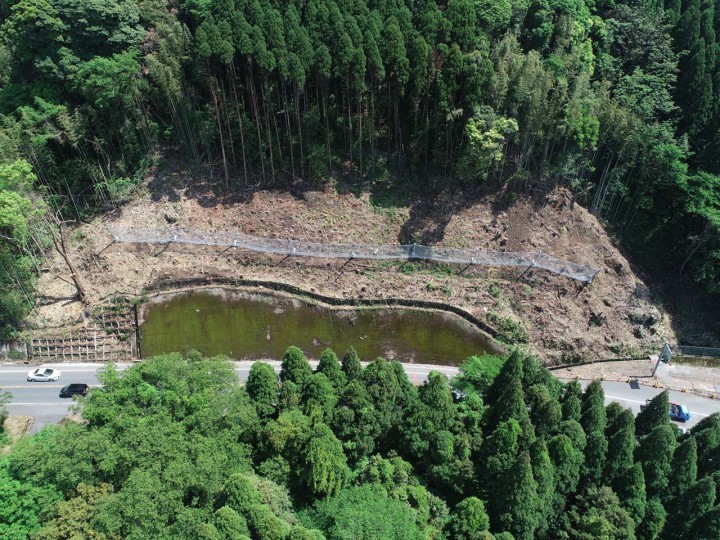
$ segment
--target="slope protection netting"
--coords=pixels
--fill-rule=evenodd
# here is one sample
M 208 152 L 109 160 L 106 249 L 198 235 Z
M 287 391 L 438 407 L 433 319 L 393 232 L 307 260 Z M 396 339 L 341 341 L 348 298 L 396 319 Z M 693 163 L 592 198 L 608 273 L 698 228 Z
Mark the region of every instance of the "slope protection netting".
M 116 242 L 131 243 L 156 243 L 160 244 L 177 243 L 241 248 L 252 251 L 290 256 L 349 259 L 400 260 L 418 259 L 468 265 L 523 267 L 544 270 L 588 284 L 599 273 L 599 269 L 588 267 L 553 257 L 542 252 L 535 253 L 486 251 L 478 249 L 462 249 L 433 246 L 425 246 L 417 244 L 392 246 L 357 244 L 331 244 L 285 239 L 270 239 L 239 234 L 219 233 L 212 233 L 165 228 L 136 228 L 108 226 L 108 230 Z

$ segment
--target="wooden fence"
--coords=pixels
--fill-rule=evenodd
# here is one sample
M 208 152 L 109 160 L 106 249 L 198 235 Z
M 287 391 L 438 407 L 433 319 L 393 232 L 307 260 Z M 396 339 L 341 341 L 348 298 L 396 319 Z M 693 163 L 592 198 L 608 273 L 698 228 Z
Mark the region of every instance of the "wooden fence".
M 134 334 L 125 340 L 121 340 L 116 336 L 102 331 L 81 329 L 62 336 L 35 338 L 29 341 L 29 358 L 35 361 L 45 362 L 101 362 L 119 360 L 126 360 L 137 356 L 137 344 Z

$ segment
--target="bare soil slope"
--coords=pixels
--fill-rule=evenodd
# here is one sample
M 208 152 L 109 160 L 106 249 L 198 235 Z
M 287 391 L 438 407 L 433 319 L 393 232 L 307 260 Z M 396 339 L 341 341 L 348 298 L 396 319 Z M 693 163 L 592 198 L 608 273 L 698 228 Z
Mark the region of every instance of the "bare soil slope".
M 68 233 L 74 248 L 72 256 L 81 272 L 92 300 L 97 303 L 115 294 L 139 294 L 147 285 L 170 279 L 215 276 L 270 280 L 291 284 L 326 295 L 342 298 L 424 298 L 455 304 L 496 326 L 499 320 L 511 320 L 530 337 L 530 349 L 550 364 L 615 357 L 657 351 L 664 341 L 676 342 L 668 316 L 654 305 L 648 289 L 605 233 L 600 223 L 582 207 L 571 204 L 569 194 L 561 188 L 540 200 L 492 196 L 470 198 L 460 193 L 439 194 L 406 206 L 378 207 L 368 194 L 339 193 L 333 190 L 309 191 L 294 195 L 286 191 L 250 191 L 228 198 L 216 194 L 214 182 L 198 173 L 190 175 L 171 169 L 148 178 L 138 197 L 120 210 L 81 225 Z M 409 242 L 513 251 L 539 251 L 602 270 L 592 285 L 584 287 L 576 282 L 540 271 L 531 271 L 519 279 L 521 269 L 469 268 L 459 274 L 461 267 L 427 263 L 293 259 L 209 246 L 113 244 L 105 223 L 127 226 L 175 227 L 210 232 L 234 232 L 266 237 L 302 239 L 315 241 L 395 244 Z M 35 329 L 61 326 L 82 319 L 81 305 L 72 299 L 74 288 L 60 278 L 68 276 L 60 258 L 51 259 L 39 285 L 42 301 L 29 320 Z

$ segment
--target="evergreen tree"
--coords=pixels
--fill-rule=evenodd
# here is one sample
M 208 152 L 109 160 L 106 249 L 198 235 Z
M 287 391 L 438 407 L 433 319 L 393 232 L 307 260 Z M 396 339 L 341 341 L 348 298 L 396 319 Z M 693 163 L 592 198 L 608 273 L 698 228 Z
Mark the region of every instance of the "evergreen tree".
M 668 518 L 663 533 L 663 537 L 668 539 L 683 538 L 696 538 L 690 534 L 697 520 L 703 520 L 705 516 L 714 506 L 716 495 L 716 486 L 712 478 L 706 477 L 691 485 L 679 498 L 674 504 L 667 506 Z
M 313 429 L 307 444 L 303 450 L 301 458 L 302 468 L 300 475 L 301 482 L 308 489 L 310 494 L 315 497 L 322 497 L 335 494 L 344 486 L 350 472 L 342 449 L 342 445 L 326 424 L 318 423 Z
M 640 525 L 636 528 L 636 532 L 640 540 L 654 540 L 658 538 L 666 523 L 667 514 L 661 502 L 658 498 L 650 498 L 647 503 L 645 515 Z
M 659 426 L 665 426 L 669 425 L 669 395 L 667 391 L 663 391 L 652 399 L 650 403 L 638 414 L 635 421 L 636 433 L 639 438 L 649 434 Z
M 507 388 L 516 382 L 521 380 L 522 374 L 522 361 L 518 351 L 514 350 L 503 365 L 499 373 L 495 378 L 493 382 L 483 395 L 483 400 L 486 405 L 493 407 Z
M 636 442 L 632 427 L 627 427 L 611 437 L 608 444 L 608 450 L 603 477 L 604 481 L 612 485 L 617 481 L 622 481 L 623 475 L 633 467 L 634 463 L 634 454 L 636 446 Z
M 569 538 L 588 539 L 598 537 L 617 540 L 626 539 L 631 540 L 635 538 L 634 531 L 634 524 L 632 518 L 620 506 L 620 502 L 615 494 L 609 487 L 592 487 L 584 494 L 578 497 L 577 503 L 570 513 L 571 527 L 569 534 Z
M 605 436 L 602 432 L 594 432 L 588 435 L 585 450 L 585 458 L 582 470 L 583 485 L 597 485 L 601 482 L 606 460 L 609 444 Z
M 478 468 L 478 479 L 484 492 L 488 497 L 498 491 L 501 487 L 505 477 L 515 461 L 519 450 L 522 431 L 516 420 L 512 419 L 500 424 L 483 442 L 480 453 L 480 459 L 475 461 Z
M 664 495 L 668 485 L 668 477 L 673 466 L 672 459 L 676 443 L 672 428 L 666 423 L 661 423 L 649 434 L 641 439 L 640 443 L 635 452 L 636 459 L 642 464 L 648 496 L 653 497 L 660 497 Z
M 307 381 L 312 377 L 312 370 L 308 361 L 303 352 L 295 346 L 291 346 L 286 351 L 282 359 L 281 366 L 280 379 L 283 383 L 289 381 L 301 387 Z
M 482 540 L 488 536 L 489 522 L 489 518 L 485 510 L 485 506 L 481 500 L 475 497 L 470 497 L 461 501 L 452 511 L 447 527 L 448 532 L 452 538 L 459 540 Z
M 605 463 L 608 446 L 608 442 L 605 437 L 605 432 L 607 421 L 604 400 L 604 393 L 600 381 L 592 381 L 583 396 L 580 422 L 587 436 L 587 443 L 585 449 L 585 461 L 582 471 L 585 485 L 595 485 L 600 481 Z
M 248 537 L 250 533 L 247 524 L 246 520 L 233 509 L 226 505 L 215 512 L 215 525 L 218 531 L 223 537 L 229 540 L 241 540 Z
M 397 434 L 398 425 L 403 414 L 404 392 L 397 378 L 396 372 L 392 364 L 385 359 L 377 358 L 362 371 L 362 380 L 364 384 L 369 398 L 374 407 L 378 429 L 376 442 L 380 447 L 380 443 L 391 445 Z
M 579 399 L 581 399 L 583 392 L 581 386 L 577 380 L 572 380 L 564 385 L 562 393 L 562 400 L 563 402 L 572 396 L 576 397 Z
M 225 537 L 219 532 L 215 526 L 209 523 L 203 523 L 198 526 L 197 535 L 198 540 L 221 540 Z
M 316 371 L 325 375 L 331 383 L 336 391 L 340 391 L 344 386 L 346 382 L 346 379 L 336 354 L 331 349 L 327 348 L 321 354 L 318 366 Z
M 517 379 L 509 385 L 493 407 L 490 408 L 487 427 L 491 430 L 501 423 L 512 418 L 516 420 L 523 430 L 524 436 L 524 448 L 527 449 L 534 439 L 534 430 L 525 404 L 523 391 L 521 381 Z
M 531 540 L 540 521 L 539 516 L 541 505 L 537 492 L 537 484 L 533 477 L 530 457 L 528 452 L 520 454 L 506 476 L 504 484 L 490 499 L 490 505 L 493 510 L 492 515 L 495 530 L 505 530 L 511 533 L 516 540 Z
M 290 534 L 290 525 L 286 522 L 276 516 L 268 506 L 262 504 L 251 507 L 248 512 L 248 523 L 252 533 L 251 538 L 256 538 L 259 540 L 284 540 Z
M 695 540 L 712 540 L 717 539 L 720 535 L 720 506 L 717 506 L 695 521 L 694 526 L 691 533 L 691 537 Z
M 594 380 L 588 386 L 582 397 L 581 416 L 580 423 L 585 431 L 586 435 L 597 432 L 604 433 L 607 423 L 607 419 L 605 411 L 604 394 L 600 381 Z
M 557 427 L 560 422 L 563 418 L 562 408 L 560 404 L 550 393 L 547 387 L 541 384 L 535 384 L 530 388 L 526 394 L 527 403 L 530 409 L 530 418 L 538 434 L 545 435 L 551 434 Z
M 230 477 L 224 488 L 224 499 L 228 507 L 240 514 L 244 514 L 248 512 L 251 507 L 262 502 L 259 493 L 246 474 L 235 473 Z
M 609 438 L 623 430 L 629 428 L 634 436 L 635 432 L 635 416 L 630 409 L 624 409 L 616 415 L 614 417 L 608 424 L 606 431 L 607 438 Z
M 578 422 L 571 420 L 560 422 L 558 429 L 558 433 L 567 436 L 574 448 L 583 453 L 587 444 L 587 438 L 581 426 Z
M 673 464 L 669 476 L 667 495 L 664 501 L 666 505 L 672 504 L 696 481 L 698 469 L 697 452 L 697 444 L 694 437 L 688 437 L 675 451 L 673 457 Z
M 583 458 L 582 449 L 577 449 L 568 436 L 562 434 L 552 437 L 548 442 L 548 451 L 554 467 L 555 473 L 555 496 L 554 505 L 556 509 L 561 509 L 564 503 L 564 498 L 569 495 L 575 492 L 578 485 Z
M 691 433 L 697 444 L 698 468 L 700 474 L 705 474 L 713 469 L 711 458 L 713 452 L 720 444 L 720 414 L 714 413 L 699 422 L 692 428 Z
M 400 393 L 400 403 L 403 408 L 408 408 L 418 400 L 418 390 L 411 382 L 406 371 L 401 363 L 397 361 L 392 361 L 391 366 L 395 373 L 398 382 Z M 450 392 L 450 388 L 448 384 L 447 377 L 444 378 L 445 391 L 452 401 L 452 396 Z M 442 389 L 442 384 L 438 386 Z
M 641 464 L 637 463 L 624 471 L 624 474 L 616 479 L 613 485 L 613 489 L 617 494 L 622 507 L 629 515 L 633 520 L 635 524 L 640 524 L 645 515 L 647 502 L 645 486 L 645 479 Z
M 302 395 L 300 387 L 292 381 L 289 380 L 282 383 L 278 400 L 278 409 L 282 412 L 291 410 L 300 406 L 301 399 Z
M 538 439 L 533 445 L 530 452 L 532 465 L 533 477 L 537 483 L 537 492 L 540 503 L 539 521 L 536 535 L 542 537 L 547 534 L 551 523 L 554 517 L 553 499 L 555 491 L 555 471 L 546 445 L 544 439 Z
M 606 432 L 607 436 L 611 434 L 611 428 L 616 419 L 622 414 L 625 409 L 617 402 L 614 401 L 607 405 L 606 410 L 607 425 Z
M 566 390 L 562 403 L 562 410 L 563 420 L 570 420 L 579 421 L 581 414 L 581 401 L 580 396 L 569 392 Z
M 301 391 L 303 407 L 303 411 L 309 418 L 316 418 L 322 421 L 326 421 L 331 418 L 336 401 L 337 401 L 332 384 L 323 372 L 317 372 L 310 377 L 304 384 Z
M 452 430 L 455 426 L 457 415 L 457 409 L 453 399 L 447 377 L 442 373 L 435 371 L 431 371 L 427 379 L 418 390 L 419 400 L 427 406 L 424 413 L 432 425 L 432 431 L 443 430 Z
M 339 398 L 333 415 L 332 426 L 333 431 L 342 442 L 346 453 L 352 463 L 356 462 L 372 453 L 375 447 L 375 438 L 380 435 L 380 425 L 376 416 L 374 407 L 364 386 L 358 379 L 350 381 Z
M 269 364 L 262 362 L 255 362 L 251 367 L 245 387 L 248 394 L 255 404 L 258 414 L 262 417 L 270 417 L 274 412 L 280 390 L 279 385 L 278 377 L 273 368 Z
M 342 370 L 348 382 L 349 382 L 355 379 L 359 379 L 363 371 L 363 369 L 355 349 L 351 346 L 345 353 L 342 360 Z

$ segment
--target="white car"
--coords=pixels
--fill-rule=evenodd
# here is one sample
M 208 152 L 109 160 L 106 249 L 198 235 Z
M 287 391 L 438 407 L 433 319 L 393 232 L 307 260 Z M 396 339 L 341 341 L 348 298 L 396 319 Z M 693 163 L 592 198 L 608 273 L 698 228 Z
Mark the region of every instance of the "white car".
M 61 377 L 61 373 L 58 369 L 40 367 L 29 372 L 27 376 L 27 382 L 48 382 L 57 381 Z

